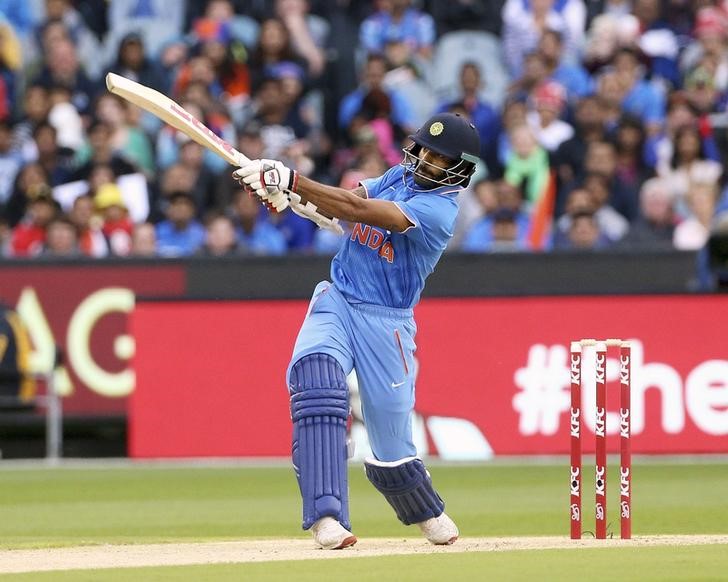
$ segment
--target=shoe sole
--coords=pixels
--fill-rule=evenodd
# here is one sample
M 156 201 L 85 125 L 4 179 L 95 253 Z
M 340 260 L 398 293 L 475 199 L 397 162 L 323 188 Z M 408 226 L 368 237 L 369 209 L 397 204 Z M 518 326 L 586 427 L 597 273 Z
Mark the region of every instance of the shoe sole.
M 334 546 L 325 546 L 318 543 L 316 545 L 319 549 L 328 550 L 340 550 L 352 546 L 357 543 L 357 539 L 355 535 L 351 535 L 344 538 L 338 545 Z
M 435 545 L 452 545 L 458 538 L 458 536 L 454 536 L 445 542 L 431 542 Z
M 352 535 L 345 538 L 339 545 L 332 549 L 338 550 L 353 546 L 353 545 L 357 543 L 357 539 L 356 537 Z

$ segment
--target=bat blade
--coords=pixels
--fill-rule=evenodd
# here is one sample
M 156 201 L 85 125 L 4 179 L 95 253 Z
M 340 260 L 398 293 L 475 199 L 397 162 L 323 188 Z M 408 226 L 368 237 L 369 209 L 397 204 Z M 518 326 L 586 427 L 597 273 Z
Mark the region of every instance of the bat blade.
M 114 73 L 108 73 L 106 77 L 106 87 L 112 93 L 118 95 L 133 104 L 153 114 L 171 126 L 182 132 L 199 144 L 215 153 L 227 161 L 230 165 L 239 166 L 249 163 L 249 159 L 220 137 L 169 97 L 151 88 Z

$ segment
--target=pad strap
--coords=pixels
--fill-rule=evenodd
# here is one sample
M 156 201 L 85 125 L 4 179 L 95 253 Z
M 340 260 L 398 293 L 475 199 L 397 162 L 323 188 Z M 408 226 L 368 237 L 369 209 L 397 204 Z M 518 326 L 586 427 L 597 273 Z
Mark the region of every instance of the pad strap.
M 303 501 L 303 529 L 308 529 L 321 517 L 330 516 L 335 518 L 346 528 L 350 530 L 348 500 L 346 428 L 349 408 L 346 378 L 340 364 L 330 355 L 317 353 L 305 356 L 295 363 L 291 370 L 289 381 L 290 405 L 293 428 L 292 459 Z
M 421 459 L 414 457 L 407 457 L 393 462 L 383 462 L 370 458 L 365 459 L 365 466 L 366 474 L 371 483 L 381 492 L 394 509 L 399 520 L 406 525 L 418 523 L 442 514 L 445 506 L 444 502 L 433 488 L 430 476 Z

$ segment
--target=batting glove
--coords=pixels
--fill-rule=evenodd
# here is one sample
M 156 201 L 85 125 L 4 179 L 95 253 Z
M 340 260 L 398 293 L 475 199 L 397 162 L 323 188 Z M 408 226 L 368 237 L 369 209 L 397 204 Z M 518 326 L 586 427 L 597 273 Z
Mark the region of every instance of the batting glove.
M 234 178 L 239 181 L 241 185 L 251 187 L 263 200 L 268 195 L 274 195 L 279 192 L 295 190 L 298 179 L 298 173 L 292 170 L 279 161 L 266 159 L 258 159 L 250 162 L 233 173 Z

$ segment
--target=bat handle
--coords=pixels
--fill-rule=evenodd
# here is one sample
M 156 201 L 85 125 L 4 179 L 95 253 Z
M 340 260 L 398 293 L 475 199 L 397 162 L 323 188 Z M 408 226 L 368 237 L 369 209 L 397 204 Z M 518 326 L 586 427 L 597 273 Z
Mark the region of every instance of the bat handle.
M 247 165 L 251 160 L 246 156 L 240 152 L 236 150 L 234 152 L 235 161 L 236 159 L 235 164 L 240 167 L 240 166 Z

